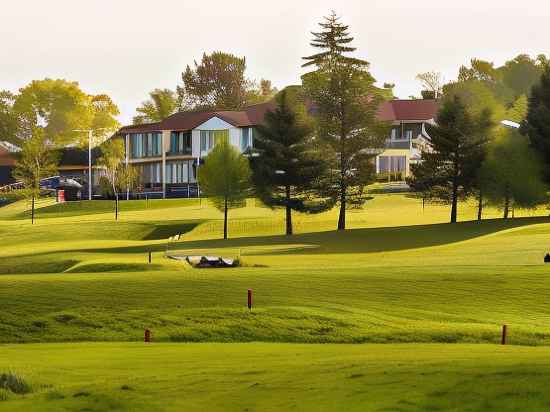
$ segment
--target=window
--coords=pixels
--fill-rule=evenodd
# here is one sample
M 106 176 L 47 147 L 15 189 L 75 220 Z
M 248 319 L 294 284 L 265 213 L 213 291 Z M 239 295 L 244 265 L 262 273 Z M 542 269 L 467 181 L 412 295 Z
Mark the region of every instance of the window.
M 166 183 L 174 184 L 183 183 L 188 183 L 190 174 L 189 171 L 192 167 L 192 161 L 172 161 L 166 163 Z
M 406 172 L 406 156 L 379 156 L 379 173 L 394 172 Z
M 252 128 L 243 128 L 242 130 L 240 146 L 242 152 L 246 151 L 249 147 L 252 147 Z
M 161 156 L 162 150 L 162 137 L 161 133 L 154 132 L 152 133 L 136 133 L 130 135 L 130 149 L 131 157 L 135 158 L 152 157 Z
M 172 154 L 191 154 L 192 140 L 191 136 L 191 132 L 171 132 L 170 146 L 169 153 Z
M 411 130 L 406 130 L 405 133 L 405 139 L 410 140 L 412 140 L 413 136 L 413 131 Z
M 217 130 L 213 131 L 200 131 L 200 148 L 201 152 L 207 152 L 211 150 L 214 146 L 216 144 L 223 140 L 229 141 L 229 130 Z
M 162 179 L 161 172 L 161 163 L 154 163 L 144 164 L 140 166 L 141 168 L 140 179 L 142 184 L 147 185 L 156 184 L 160 184 Z

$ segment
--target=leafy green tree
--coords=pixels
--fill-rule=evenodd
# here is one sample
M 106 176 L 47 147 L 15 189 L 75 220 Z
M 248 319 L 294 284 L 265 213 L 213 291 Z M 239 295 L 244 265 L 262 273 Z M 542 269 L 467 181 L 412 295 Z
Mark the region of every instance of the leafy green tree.
M 195 61 L 193 69 L 188 65 L 182 75 L 183 86 L 178 87 L 179 98 L 185 106 L 196 109 L 213 110 L 237 110 L 251 104 L 267 100 L 273 96 L 273 89 L 270 82 L 266 80 L 261 80 L 259 88 L 256 83 L 246 78 L 245 74 L 246 68 L 246 59 L 231 54 L 217 51 L 209 55 L 205 53 L 200 63 Z
M 520 132 L 524 135 L 528 135 L 531 146 L 541 158 L 545 165 L 545 182 L 550 184 L 550 87 L 550 66 L 546 66 L 539 82 L 533 86 L 528 102 L 527 116 L 521 127 Z
M 314 128 L 311 120 L 307 115 L 305 107 L 297 91 L 292 88 L 287 88 L 277 95 L 277 108 L 273 111 L 268 111 L 265 116 L 265 125 L 258 126 L 254 141 L 255 148 L 262 156 L 258 158 L 251 158 L 255 191 L 263 203 L 271 207 L 284 207 L 286 220 L 286 235 L 293 235 L 292 211 L 318 213 L 333 206 L 333 202 L 328 201 L 320 196 L 320 182 L 327 172 L 327 165 L 315 144 L 313 137 Z
M 356 49 L 350 45 L 353 40 L 348 31 L 348 27 L 340 22 L 338 17 L 333 13 L 320 23 L 321 31 L 313 34 L 312 46 L 322 51 L 307 57 L 304 67 L 314 66 L 315 70 L 302 76 L 302 82 L 307 95 L 313 101 L 317 122 L 317 135 L 325 145 L 326 156 L 333 164 L 332 178 L 325 186 L 326 194 L 339 204 L 338 230 L 346 230 L 346 208 L 363 204 L 366 199 L 365 187 L 374 180 L 375 174 L 374 161 L 377 148 L 382 148 L 389 126 L 377 120 L 377 112 L 384 94 L 374 86 L 375 80 L 368 71 L 369 63 L 363 60 L 346 55 Z
M 433 192 L 437 193 L 441 200 L 451 203 L 451 212 L 450 221 L 454 224 L 457 220 L 457 207 L 459 197 L 467 195 L 475 186 L 481 162 L 484 156 L 489 132 L 493 124 L 489 110 L 485 109 L 478 115 L 472 115 L 457 95 L 453 97 L 445 99 L 438 113 L 438 125 L 430 125 L 427 130 L 431 139 L 430 148 L 422 153 L 422 162 L 411 167 L 413 178 L 410 182 L 413 188 L 424 190 L 428 188 Z
M 133 119 L 133 124 L 138 124 L 160 122 L 180 109 L 180 100 L 177 93 L 169 89 L 156 89 L 149 93 L 150 98 L 142 103 L 136 110 L 138 113 Z
M 101 156 L 98 160 L 98 165 L 103 169 L 105 178 L 107 179 L 110 184 L 114 198 L 115 206 L 115 220 L 118 220 L 119 204 L 119 192 L 120 188 L 124 183 L 125 176 L 124 171 L 125 150 L 123 141 L 120 139 L 110 139 L 101 146 Z
M 80 129 L 89 129 L 94 117 L 93 111 L 91 109 L 89 96 L 82 91 L 76 82 L 70 82 L 63 80 L 44 79 L 34 81 L 20 90 L 14 103 L 13 109 L 20 121 L 17 133 L 12 143 L 19 145 L 33 136 L 33 131 L 38 127 L 43 128 L 44 139 L 55 145 L 64 145 L 78 141 L 78 134 L 73 130 Z
M 120 124 L 115 117 L 121 114 L 118 107 L 107 94 L 100 94 L 98 95 L 92 95 L 88 96 L 89 100 L 90 109 L 92 113 L 91 123 L 89 124 L 88 128 L 92 130 L 95 144 L 100 144 L 115 133 L 120 128 Z M 86 139 L 85 141 L 81 141 L 81 146 L 86 146 L 88 143 Z
M 0 140 L 9 141 L 13 141 L 15 134 L 16 136 L 18 125 L 18 120 L 16 115 L 13 110 L 13 105 L 15 100 L 15 96 L 11 92 L 3 90 L 4 91 L 0 91 Z
M 513 59 L 506 62 L 499 70 L 502 76 L 502 81 L 512 92 L 515 99 L 522 95 L 529 95 L 533 86 L 538 82 L 544 69 L 544 63 L 541 64 L 541 59 L 539 56 L 539 60 L 531 58 L 528 54 L 520 54 Z
M 250 185 L 251 172 L 248 160 L 244 157 L 226 140 L 219 141 L 205 159 L 205 164 L 199 168 L 198 175 L 198 179 L 202 193 L 211 200 L 216 208 L 224 213 L 224 233 L 223 238 L 227 239 L 227 231 L 228 209 L 242 205 L 249 193 Z
M 34 225 L 35 215 L 35 201 L 40 195 L 40 181 L 55 174 L 57 170 L 58 159 L 56 153 L 49 142 L 43 128 L 35 127 L 32 131 L 32 136 L 21 144 L 21 150 L 13 175 L 16 181 L 23 183 L 24 187 L 23 191 L 25 196 L 31 200 L 31 221 Z
M 532 208 L 545 201 L 547 189 L 542 181 L 542 165 L 534 152 L 529 146 L 527 139 L 514 130 L 504 130 L 497 139 L 490 143 L 487 158 L 482 167 L 481 175 L 484 182 L 484 193 L 490 203 L 503 209 L 503 218 L 508 218 L 511 207 Z

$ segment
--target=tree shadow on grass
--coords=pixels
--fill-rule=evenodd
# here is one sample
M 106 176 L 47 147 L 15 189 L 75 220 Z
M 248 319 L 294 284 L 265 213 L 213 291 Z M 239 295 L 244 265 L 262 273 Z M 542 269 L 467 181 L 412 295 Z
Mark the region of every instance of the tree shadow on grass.
M 527 217 L 523 218 L 461 222 L 454 224 L 439 224 L 393 227 L 358 229 L 300 234 L 291 236 L 272 236 L 248 237 L 225 240 L 204 240 L 175 242 L 168 244 L 145 245 L 85 250 L 87 249 L 76 250 L 72 252 L 123 253 L 140 253 L 164 251 L 168 248 L 172 250 L 190 250 L 195 249 L 210 250 L 226 248 L 240 248 L 244 254 L 265 255 L 298 254 L 321 254 L 366 253 L 412 249 L 430 247 L 454 243 L 476 238 L 509 229 L 536 224 L 550 223 L 550 217 Z M 285 248 L 269 249 L 269 245 L 278 246 L 289 246 Z

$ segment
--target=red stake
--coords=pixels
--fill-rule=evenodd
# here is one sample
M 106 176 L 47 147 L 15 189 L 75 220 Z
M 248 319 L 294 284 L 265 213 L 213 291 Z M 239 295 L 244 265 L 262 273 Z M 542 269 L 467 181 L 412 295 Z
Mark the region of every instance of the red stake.
M 250 311 L 252 307 L 252 290 L 250 289 L 248 289 L 248 307 Z
M 151 342 L 151 331 L 149 329 L 145 329 L 144 334 L 144 342 L 148 343 Z

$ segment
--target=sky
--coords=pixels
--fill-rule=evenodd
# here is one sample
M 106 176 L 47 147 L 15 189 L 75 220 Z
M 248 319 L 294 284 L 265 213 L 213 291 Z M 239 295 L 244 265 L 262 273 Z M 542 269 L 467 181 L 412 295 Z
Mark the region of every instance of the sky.
M 396 83 L 395 93 L 400 99 L 419 94 L 420 86 L 415 77 L 417 73 L 434 70 L 441 72 L 447 81 L 455 79 L 460 65 L 467 64 L 472 57 L 486 59 L 499 65 L 519 54 L 550 54 L 550 3 L 546 0 L 312 0 L 234 0 L 228 1 L 208 0 L 0 0 L 0 88 L 15 91 L 34 79 L 61 78 L 78 82 L 84 91 L 91 94 L 108 93 L 121 110 L 120 121 L 125 124 L 130 123 L 136 108 L 154 88 L 175 88 L 181 81 L 181 72 L 205 53 L 219 50 L 247 57 L 247 77 L 252 79 L 269 78 L 277 88 L 300 83 L 302 57 L 312 53 L 310 32 L 316 30 L 318 22 L 333 10 L 349 25 L 357 55 L 371 62 L 371 72 L 381 86 L 385 82 Z

